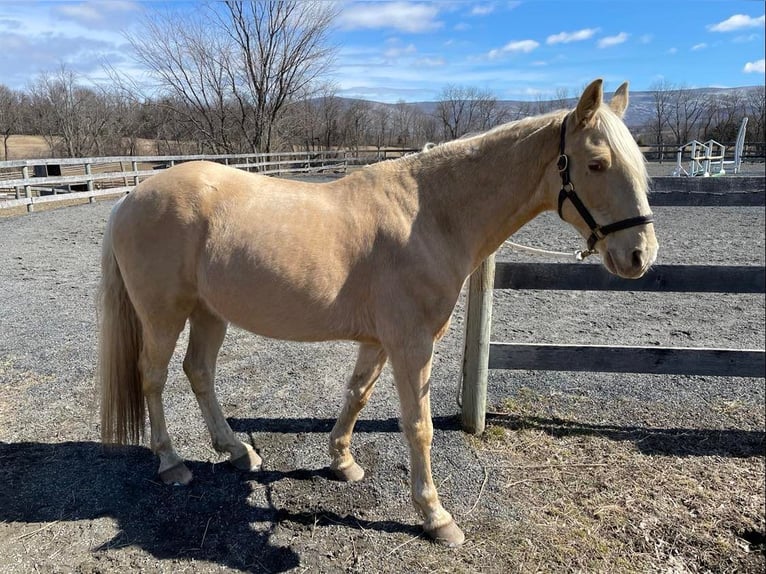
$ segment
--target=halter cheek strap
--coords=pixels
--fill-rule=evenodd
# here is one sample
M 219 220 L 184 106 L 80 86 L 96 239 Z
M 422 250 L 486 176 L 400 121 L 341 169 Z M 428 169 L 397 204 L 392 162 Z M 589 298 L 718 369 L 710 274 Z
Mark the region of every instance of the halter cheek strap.
M 591 230 L 591 234 L 587 240 L 587 251 L 578 252 L 578 259 L 582 259 L 596 252 L 595 246 L 598 241 L 604 239 L 608 234 L 629 228 L 654 222 L 653 214 L 638 216 L 622 220 L 603 226 L 598 225 L 593 217 L 576 193 L 570 177 L 570 164 L 569 159 L 565 152 L 566 126 L 569 115 L 564 118 L 561 126 L 559 156 L 557 163 L 562 182 L 562 186 L 558 199 L 558 212 L 560 219 L 564 219 L 562 211 L 564 202 L 568 199 Z

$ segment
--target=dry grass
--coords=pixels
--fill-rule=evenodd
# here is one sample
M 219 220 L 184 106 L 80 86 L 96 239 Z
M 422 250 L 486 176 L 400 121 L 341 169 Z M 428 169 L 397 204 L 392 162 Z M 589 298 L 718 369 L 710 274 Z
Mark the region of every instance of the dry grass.
M 4 146 L 0 145 L 0 161 L 9 160 L 50 158 L 53 157 L 50 147 L 43 136 L 33 135 L 11 135 L 8 141 L 8 157 L 6 158 L 4 154 Z M 139 138 L 136 140 L 137 152 L 138 155 L 157 155 L 157 143 L 153 140 Z
M 764 572 L 764 459 L 762 445 L 758 455 L 740 457 L 712 454 L 694 456 L 653 452 L 644 443 L 655 439 L 652 428 L 631 429 L 622 439 L 558 416 L 550 417 L 550 400 L 526 390 L 504 404 L 482 439 L 474 441 L 487 472 L 494 475 L 493 480 L 503 485 L 508 503 L 518 508 L 521 518 L 499 534 L 505 548 L 514 548 L 514 572 L 729 572 L 760 573 Z M 684 441 L 683 437 L 666 432 L 663 441 Z
M 90 202 L 88 198 L 78 198 L 78 199 L 44 202 L 34 204 L 34 212 L 40 212 L 78 205 L 84 205 Z M 0 209 L 0 219 L 7 217 L 13 217 L 23 215 L 29 212 L 26 205 Z M 113 195 L 94 196 L 93 201 L 98 201 L 113 200 L 124 193 L 120 193 Z
M 0 161 L 7 160 L 45 158 L 50 157 L 50 147 L 43 136 L 23 135 L 11 135 L 8 140 L 8 158 L 5 157 L 4 147 L 0 145 Z

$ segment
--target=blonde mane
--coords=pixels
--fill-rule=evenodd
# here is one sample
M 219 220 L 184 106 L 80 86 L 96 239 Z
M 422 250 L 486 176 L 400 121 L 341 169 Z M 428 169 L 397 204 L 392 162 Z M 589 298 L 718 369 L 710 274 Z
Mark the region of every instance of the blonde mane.
M 622 119 L 615 114 L 608 105 L 604 104 L 597 112 L 594 125 L 605 137 L 614 154 L 614 159 L 642 189 L 647 189 L 649 178 L 644 157 Z M 553 121 L 562 121 L 568 112 L 567 110 L 557 110 L 543 115 L 531 116 L 499 125 L 491 128 L 484 132 L 466 134 L 456 139 L 436 144 L 428 142 L 420 152 L 407 156 L 408 161 L 417 161 L 427 154 L 441 153 L 448 156 L 463 151 L 470 151 L 471 144 L 483 138 L 504 132 L 510 135 L 532 127 L 532 131 L 549 126 Z

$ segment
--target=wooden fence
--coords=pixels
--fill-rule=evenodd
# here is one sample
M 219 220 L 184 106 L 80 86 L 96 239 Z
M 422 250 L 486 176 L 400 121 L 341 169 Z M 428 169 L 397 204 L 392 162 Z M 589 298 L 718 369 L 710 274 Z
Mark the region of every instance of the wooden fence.
M 214 161 L 248 171 L 269 175 L 279 175 L 336 172 L 345 172 L 352 166 L 364 165 L 418 151 L 413 149 L 376 149 L 372 150 L 344 151 L 289 152 L 260 154 L 148 156 L 14 160 L 0 162 L 0 209 L 22 206 L 33 212 L 35 204 L 76 199 L 87 199 L 92 202 L 97 196 L 125 194 L 141 181 L 155 174 L 157 170 L 167 168 L 182 162 L 197 160 Z
M 642 279 L 628 280 L 611 275 L 600 265 L 583 264 L 494 262 L 493 255 L 470 277 L 465 349 L 463 369 L 462 414 L 463 428 L 468 432 L 479 434 L 484 431 L 488 373 L 489 369 L 512 369 L 547 370 L 724 376 L 763 377 L 766 371 L 765 350 L 706 348 L 698 348 L 506 343 L 490 342 L 492 289 L 581 290 L 679 292 L 765 293 L 766 268 L 759 266 L 656 265 Z
M 492 369 L 584 371 L 595 372 L 761 377 L 766 374 L 766 362 L 764 349 L 738 349 L 545 344 L 499 343 L 490 341 L 493 289 L 509 289 L 736 293 L 766 293 L 766 268 L 761 266 L 673 265 L 655 265 L 643 278 L 630 280 L 612 275 L 600 265 L 577 263 L 531 263 L 495 262 L 494 255 L 484 261 L 469 279 L 465 343 L 462 377 L 462 426 L 469 433 L 480 434 L 485 428 L 488 371 Z M 764 205 L 757 197 L 755 205 Z

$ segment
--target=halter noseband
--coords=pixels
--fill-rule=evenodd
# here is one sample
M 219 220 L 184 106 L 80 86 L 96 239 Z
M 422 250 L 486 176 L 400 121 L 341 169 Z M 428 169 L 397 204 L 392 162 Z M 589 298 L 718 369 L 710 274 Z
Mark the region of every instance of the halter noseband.
M 565 152 L 566 123 L 569 117 L 569 113 L 564 119 L 561 126 L 559 156 L 557 163 L 562 182 L 562 186 L 558 199 L 558 214 L 563 221 L 562 207 L 565 201 L 568 198 L 592 232 L 587 241 L 587 250 L 578 252 L 577 256 L 580 260 L 596 252 L 595 245 L 598 241 L 604 239 L 608 234 L 636 226 L 652 223 L 654 219 L 652 214 L 633 217 L 603 226 L 598 225 L 587 208 L 582 202 L 576 193 L 570 178 L 569 166 L 569 159 Z

